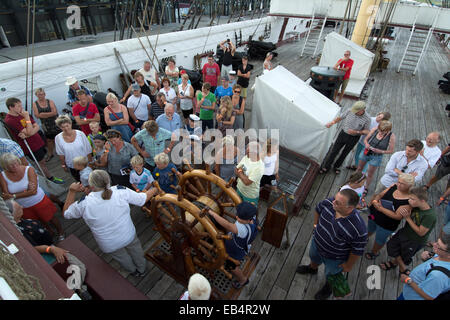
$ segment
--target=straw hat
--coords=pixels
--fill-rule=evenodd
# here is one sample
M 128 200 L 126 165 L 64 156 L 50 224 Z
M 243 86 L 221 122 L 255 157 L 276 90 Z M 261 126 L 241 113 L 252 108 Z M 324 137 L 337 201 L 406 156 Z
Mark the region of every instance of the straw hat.
M 76 83 L 77 81 L 77 79 L 75 77 L 71 76 L 67 77 L 66 80 L 65 85 L 71 86 L 72 85 Z

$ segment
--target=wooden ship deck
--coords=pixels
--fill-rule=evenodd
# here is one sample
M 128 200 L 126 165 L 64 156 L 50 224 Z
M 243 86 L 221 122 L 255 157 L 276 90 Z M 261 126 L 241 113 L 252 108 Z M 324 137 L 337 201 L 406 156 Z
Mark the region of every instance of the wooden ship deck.
M 384 110 L 392 112 L 393 130 L 397 137 L 397 141 L 395 151 L 403 150 L 406 142 L 413 138 L 424 139 L 430 131 L 439 131 L 442 137 L 440 145 L 442 149 L 450 140 L 449 119 L 444 109 L 449 98 L 440 92 L 436 83 L 449 68 L 449 51 L 441 47 L 434 36 L 416 77 L 407 72 L 397 73 L 396 69 L 408 39 L 406 30 L 385 47 L 391 62 L 386 70 L 372 73 L 363 94 L 370 116 Z M 298 215 L 289 214 L 287 225 L 290 238 L 290 246 L 286 249 L 278 249 L 267 243 L 262 241 L 260 232 L 251 249 L 259 254 L 260 260 L 250 278 L 250 282 L 241 292 L 239 299 L 258 300 L 295 300 L 312 299 L 325 280 L 322 265 L 317 275 L 300 275 L 295 272 L 298 263 L 309 263 L 308 251 L 313 230 L 313 214 L 316 203 L 335 194 L 352 172 L 345 169 L 338 175 L 331 173 L 317 176 L 305 202 L 312 208 L 308 210 L 302 208 Z M 84 220 L 68 220 L 61 218 L 66 235 L 74 234 L 86 245 L 125 277 L 139 290 L 152 300 L 177 300 L 185 289 L 168 275 L 152 263 L 148 262 L 149 273 L 143 278 L 134 278 L 125 271 L 108 255 L 101 252 Z M 368 265 L 384 262 L 387 257 L 385 247 L 374 263 L 364 258 L 360 258 L 349 275 L 349 281 L 352 292 L 346 299 L 353 300 L 365 300 L 396 299 L 403 287 L 399 280 L 398 271 L 381 272 L 381 289 L 369 290 L 366 286 Z M 303 80 L 308 80 L 310 68 L 316 64 L 316 60 L 309 57 L 298 58 L 301 48 L 301 41 L 294 41 L 277 48 L 278 56 L 274 61 L 274 66 L 281 64 Z M 155 231 L 153 222 L 137 207 L 132 207 L 132 217 L 145 252 L 159 238 L 159 234 Z M 73 179 L 59 167 L 59 162 L 54 156 L 49 166 L 56 175 L 65 178 L 67 188 Z M 430 189 L 431 203 L 435 203 L 445 189 L 445 178 Z M 437 208 L 438 222 L 429 239 L 434 241 L 442 225 L 444 207 Z M 250 85 L 252 86 L 255 76 L 262 73 L 262 61 L 250 61 L 255 67 Z M 264 222 L 267 203 L 260 200 L 259 221 Z M 380 178 L 389 157 L 384 157 L 382 167 L 378 170 L 375 182 Z M 247 119 L 250 119 L 252 93 L 249 89 Z M 350 108 L 354 100 L 343 98 L 343 108 Z M 343 168 L 353 160 L 353 151 L 344 162 Z M 424 177 L 424 183 L 431 175 L 429 170 Z M 413 261 L 414 266 L 420 263 L 418 256 Z M 368 247 L 373 245 L 373 237 L 369 240 Z M 367 213 L 361 215 L 367 220 Z

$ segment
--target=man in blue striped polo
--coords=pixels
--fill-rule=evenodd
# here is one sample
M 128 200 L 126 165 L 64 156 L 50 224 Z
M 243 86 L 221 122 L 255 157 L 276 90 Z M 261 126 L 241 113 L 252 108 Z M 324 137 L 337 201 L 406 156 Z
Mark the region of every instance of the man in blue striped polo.
M 316 274 L 320 264 L 324 263 L 326 277 L 343 272 L 349 272 L 360 256 L 362 256 L 368 240 L 366 224 L 361 217 L 356 207 L 359 201 L 359 197 L 356 192 L 350 189 L 345 189 L 338 192 L 334 198 L 329 198 L 322 201 L 316 206 L 314 221 L 314 230 L 309 253 L 311 261 L 310 265 L 301 265 L 297 267 L 297 272 L 303 274 Z M 323 300 L 328 298 L 332 294 L 332 289 L 328 282 L 315 294 L 315 300 Z

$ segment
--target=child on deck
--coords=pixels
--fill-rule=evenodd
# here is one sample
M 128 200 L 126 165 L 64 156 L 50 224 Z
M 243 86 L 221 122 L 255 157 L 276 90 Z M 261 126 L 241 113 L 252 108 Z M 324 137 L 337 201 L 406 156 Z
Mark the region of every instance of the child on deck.
M 144 168 L 144 160 L 139 154 L 131 158 L 130 163 L 133 169 L 130 173 L 130 183 L 136 192 L 145 192 L 151 188 L 154 179 L 151 173 L 148 169 Z
M 409 275 L 410 271 L 406 266 L 410 264 L 414 256 L 420 249 L 426 245 L 428 238 L 436 223 L 436 214 L 433 208 L 428 203 L 428 193 L 421 187 L 415 187 L 410 190 L 408 203 L 413 209 L 400 208 L 400 213 L 405 221 L 405 226 L 396 233 L 387 243 L 387 250 L 388 256 L 394 258 L 383 263 L 379 266 L 384 270 L 389 270 L 394 268 L 398 265 L 401 274 Z
M 350 189 L 356 192 L 358 195 L 360 199 L 357 209 L 361 209 L 366 208 L 366 205 L 364 197 L 366 195 L 365 192 L 365 184 L 366 176 L 362 173 L 358 171 L 352 174 L 349 179 L 340 189 L 340 191 L 346 189 Z
M 91 145 L 93 149 L 95 148 L 94 143 L 94 137 L 99 134 L 101 135 L 103 133 L 99 130 L 101 129 L 100 126 L 99 122 L 94 121 L 89 123 L 89 127 L 91 130 L 92 131 L 91 134 L 89 134 L 87 138 Z
M 75 157 L 73 160 L 74 169 L 80 171 L 80 181 L 84 188 L 85 186 L 85 193 L 88 193 L 89 183 L 89 176 L 92 171 L 93 171 L 91 167 L 89 166 L 88 165 L 88 158 L 84 156 L 78 156 L 80 157 Z
M 94 161 L 93 165 L 94 169 L 99 169 L 107 171 L 107 155 L 109 151 L 105 149 L 105 144 L 107 140 L 105 136 L 99 134 L 95 136 L 94 136 L 93 140 L 94 144 L 93 153 L 93 161 Z
M 260 186 L 263 187 L 268 184 L 273 190 L 277 190 L 277 182 L 279 179 L 278 173 L 279 165 L 279 153 L 278 146 L 273 139 L 268 139 L 266 143 L 266 153 L 263 159 L 264 165 L 264 173 L 261 179 Z
M 237 279 L 231 283 L 235 289 L 239 289 L 248 284 L 249 280 L 238 265 L 233 261 L 238 261 L 242 262 L 250 250 L 251 244 L 256 237 L 258 231 L 256 218 L 257 212 L 257 207 L 249 202 L 243 201 L 236 208 L 236 222 L 232 223 L 227 220 L 212 210 L 209 210 L 208 213 L 215 221 L 228 231 L 229 231 L 232 236 L 232 240 L 225 240 L 225 246 L 227 254 L 234 260 L 226 260 L 225 265 L 225 269 L 231 272 Z

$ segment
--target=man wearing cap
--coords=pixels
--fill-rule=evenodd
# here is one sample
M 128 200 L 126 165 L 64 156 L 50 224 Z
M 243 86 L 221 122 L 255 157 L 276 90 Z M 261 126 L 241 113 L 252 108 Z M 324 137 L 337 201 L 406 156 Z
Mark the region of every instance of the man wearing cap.
M 256 237 L 258 231 L 256 218 L 257 212 L 257 208 L 249 202 L 244 201 L 237 205 L 236 210 L 237 214 L 235 223 L 230 222 L 209 208 L 208 212 L 209 216 L 213 218 L 216 222 L 226 229 L 233 238 L 230 240 L 225 240 L 225 246 L 227 254 L 234 260 L 226 260 L 225 265 L 225 269 L 231 272 L 237 279 L 231 283 L 236 290 L 241 288 L 249 283 L 249 279 L 245 277 L 241 269 L 237 264 L 237 262 L 242 262 L 245 257 L 250 252 L 251 244 Z
M 184 128 L 189 134 L 190 135 L 195 135 L 199 137 L 201 140 L 202 134 L 202 127 L 199 121 L 200 121 L 200 119 L 197 115 L 193 114 L 192 113 L 189 117 L 189 121 L 188 124 L 185 124 Z
M 92 94 L 89 89 L 84 86 L 80 86 L 76 78 L 72 76 L 68 77 L 67 78 L 65 84 L 69 86 L 68 97 L 69 102 L 70 102 L 72 107 L 79 103 L 77 95 L 77 91 L 80 90 L 84 90 L 86 93 L 88 100 L 89 104 L 93 102 L 93 99 Z
M 349 81 L 351 71 L 354 61 L 355 60 L 350 59 L 351 52 L 348 49 L 344 54 L 344 58 L 339 59 L 335 65 L 334 68 L 336 70 L 346 71 L 342 82 L 340 86 L 341 90 L 337 103 L 340 104 L 343 98 L 344 93 Z M 332 100 L 335 100 L 339 90 L 339 88 L 337 88 L 334 95 L 334 99 Z
M 167 130 L 171 132 L 178 131 L 182 128 L 182 122 L 180 117 L 178 113 L 175 113 L 175 109 L 172 103 L 167 103 L 165 106 L 164 110 L 164 114 L 160 115 L 156 120 L 156 122 L 160 128 L 166 129 Z
M 214 93 L 216 97 L 217 104 L 219 107 L 220 103 L 220 99 L 225 96 L 230 96 L 230 98 L 233 94 L 232 87 L 229 86 L 229 79 L 228 75 L 225 74 L 222 78 L 221 81 L 222 81 L 222 85 L 217 87 Z
M 141 93 L 141 89 L 138 83 L 134 83 L 131 85 L 133 94 L 129 98 L 127 102 L 127 107 L 129 111 L 131 117 L 135 123 L 135 126 L 140 129 L 144 122 L 148 120 L 151 107 L 151 102 L 150 98 L 146 95 Z
M 356 144 L 358 141 L 361 135 L 368 135 L 371 121 L 370 118 L 365 112 L 366 107 L 364 101 L 358 101 L 352 106 L 351 110 L 347 110 L 342 116 L 338 117 L 331 122 L 326 124 L 326 127 L 329 128 L 333 125 L 343 120 L 344 120 L 342 128 L 336 140 L 328 158 L 323 166 L 318 173 L 326 173 L 330 168 L 339 152 L 343 149 L 341 154 L 334 164 L 334 170 L 338 175 L 340 172 L 340 167 L 347 156 Z

